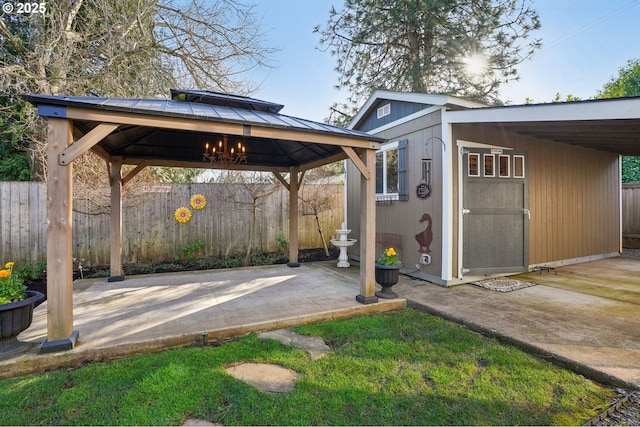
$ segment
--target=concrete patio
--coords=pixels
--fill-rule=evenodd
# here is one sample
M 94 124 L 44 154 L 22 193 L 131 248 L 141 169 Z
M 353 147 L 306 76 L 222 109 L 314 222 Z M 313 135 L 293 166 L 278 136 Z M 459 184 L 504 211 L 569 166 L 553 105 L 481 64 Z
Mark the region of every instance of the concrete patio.
M 73 349 L 62 353 L 40 354 L 40 346 L 46 339 L 47 302 L 36 308 L 32 325 L 19 336 L 25 350 L 24 354 L 0 360 L 0 379 L 58 368 L 77 366 L 85 362 L 124 357 L 146 352 L 230 338 L 253 332 L 284 328 L 302 324 L 403 308 L 407 305 L 405 299 L 383 300 L 376 304 L 362 305 L 355 300 L 359 287 L 358 280 L 344 274 L 332 263 L 303 264 L 296 269 L 281 265 L 136 276 L 129 277 L 123 282 L 108 282 L 106 278 L 78 280 L 74 284 L 74 329 L 79 331 L 78 345 Z

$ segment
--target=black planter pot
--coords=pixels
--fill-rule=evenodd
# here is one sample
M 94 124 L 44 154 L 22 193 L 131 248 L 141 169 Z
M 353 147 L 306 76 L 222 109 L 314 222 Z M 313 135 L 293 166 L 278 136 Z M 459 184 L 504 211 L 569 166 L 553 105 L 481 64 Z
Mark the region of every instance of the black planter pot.
M 375 293 L 380 298 L 393 299 L 399 296 L 391 290 L 391 287 L 397 283 L 399 279 L 399 271 L 402 265 L 389 265 L 375 264 L 375 281 L 382 286 L 382 290 Z
M 9 341 L 15 340 L 18 334 L 25 330 L 31 325 L 33 317 L 33 310 L 35 305 L 44 299 L 44 295 L 39 292 L 27 290 L 25 299 L 21 301 L 0 305 L 0 351 L 7 345 Z

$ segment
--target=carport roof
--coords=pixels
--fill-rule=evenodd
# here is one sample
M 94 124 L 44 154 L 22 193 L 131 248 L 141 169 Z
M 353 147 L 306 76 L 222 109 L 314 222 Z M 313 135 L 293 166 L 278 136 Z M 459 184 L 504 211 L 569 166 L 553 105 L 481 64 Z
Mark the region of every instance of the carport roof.
M 213 144 L 225 135 L 233 142 L 242 141 L 247 151 L 247 164 L 229 167 L 235 169 L 264 170 L 285 170 L 292 166 L 304 169 L 347 158 L 342 147 L 376 149 L 384 139 L 366 133 L 285 115 L 279 113 L 282 105 L 252 98 L 206 91 L 173 89 L 171 100 L 161 99 L 116 98 L 42 95 L 27 94 L 22 97 L 37 106 L 39 115 L 48 118 L 64 118 L 73 120 L 74 139 L 78 139 L 105 123 L 114 123 L 119 127 L 100 140 L 93 149 L 104 157 L 122 157 L 125 164 L 135 164 L 211 168 L 211 164 L 202 158 L 206 142 Z
M 640 156 L 640 97 L 606 99 L 571 102 L 478 108 L 447 112 L 449 123 L 466 123 L 474 125 L 490 125 L 516 133 L 567 144 L 576 145 L 623 155 Z

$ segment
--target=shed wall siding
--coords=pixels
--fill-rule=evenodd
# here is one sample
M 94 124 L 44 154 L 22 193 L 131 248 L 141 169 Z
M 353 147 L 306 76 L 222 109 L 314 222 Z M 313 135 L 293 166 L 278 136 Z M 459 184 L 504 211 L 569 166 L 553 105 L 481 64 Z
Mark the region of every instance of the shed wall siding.
M 393 245 L 398 251 L 405 268 L 414 270 L 421 256 L 420 248 L 415 236 L 426 228 L 426 223 L 419 222 L 424 213 L 428 213 L 432 219 L 433 240 L 430 246 L 432 259 L 431 265 L 420 267 L 420 273 L 441 277 L 442 219 L 442 165 L 443 147 L 441 141 L 440 111 L 436 111 L 417 119 L 383 131 L 377 134 L 392 142 L 408 139 L 407 174 L 409 201 L 395 201 L 391 204 L 378 204 L 376 211 L 376 227 L 378 238 L 389 242 L 380 241 L 376 246 L 376 259 L 385 247 Z M 360 174 L 352 163 L 348 161 L 347 178 L 348 227 L 352 230 L 350 237 L 360 239 Z M 419 199 L 416 194 L 416 187 L 422 180 L 422 158 L 431 158 L 431 181 L 432 195 L 425 199 Z M 360 253 L 358 243 L 349 249 L 349 253 L 354 254 Z M 394 243 L 394 238 L 400 239 L 400 245 Z M 381 237 L 381 232 L 388 235 Z
M 529 265 L 535 265 L 620 251 L 620 213 L 619 208 L 620 188 L 619 157 L 615 154 L 546 141 L 501 130 L 494 126 L 453 125 L 454 140 L 464 140 L 502 146 L 528 152 L 529 203 L 531 214 L 529 248 Z

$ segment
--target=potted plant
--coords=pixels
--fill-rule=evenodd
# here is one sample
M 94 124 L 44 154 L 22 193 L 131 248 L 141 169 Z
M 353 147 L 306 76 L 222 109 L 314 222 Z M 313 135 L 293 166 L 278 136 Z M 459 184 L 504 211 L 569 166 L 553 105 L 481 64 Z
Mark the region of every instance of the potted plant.
M 397 294 L 392 291 L 391 287 L 397 283 L 399 279 L 399 271 L 402 266 L 401 262 L 398 258 L 396 251 L 393 247 L 385 249 L 380 257 L 376 262 L 375 267 L 375 281 L 382 286 L 382 290 L 375 293 L 377 297 L 384 298 L 397 298 Z
M 10 342 L 17 341 L 17 335 L 31 325 L 34 306 L 44 299 L 44 295 L 39 292 L 27 290 L 23 277 L 19 274 L 14 272 L 14 262 L 9 262 L 4 265 L 4 269 L 0 269 L 0 352 L 6 347 L 11 348 Z

